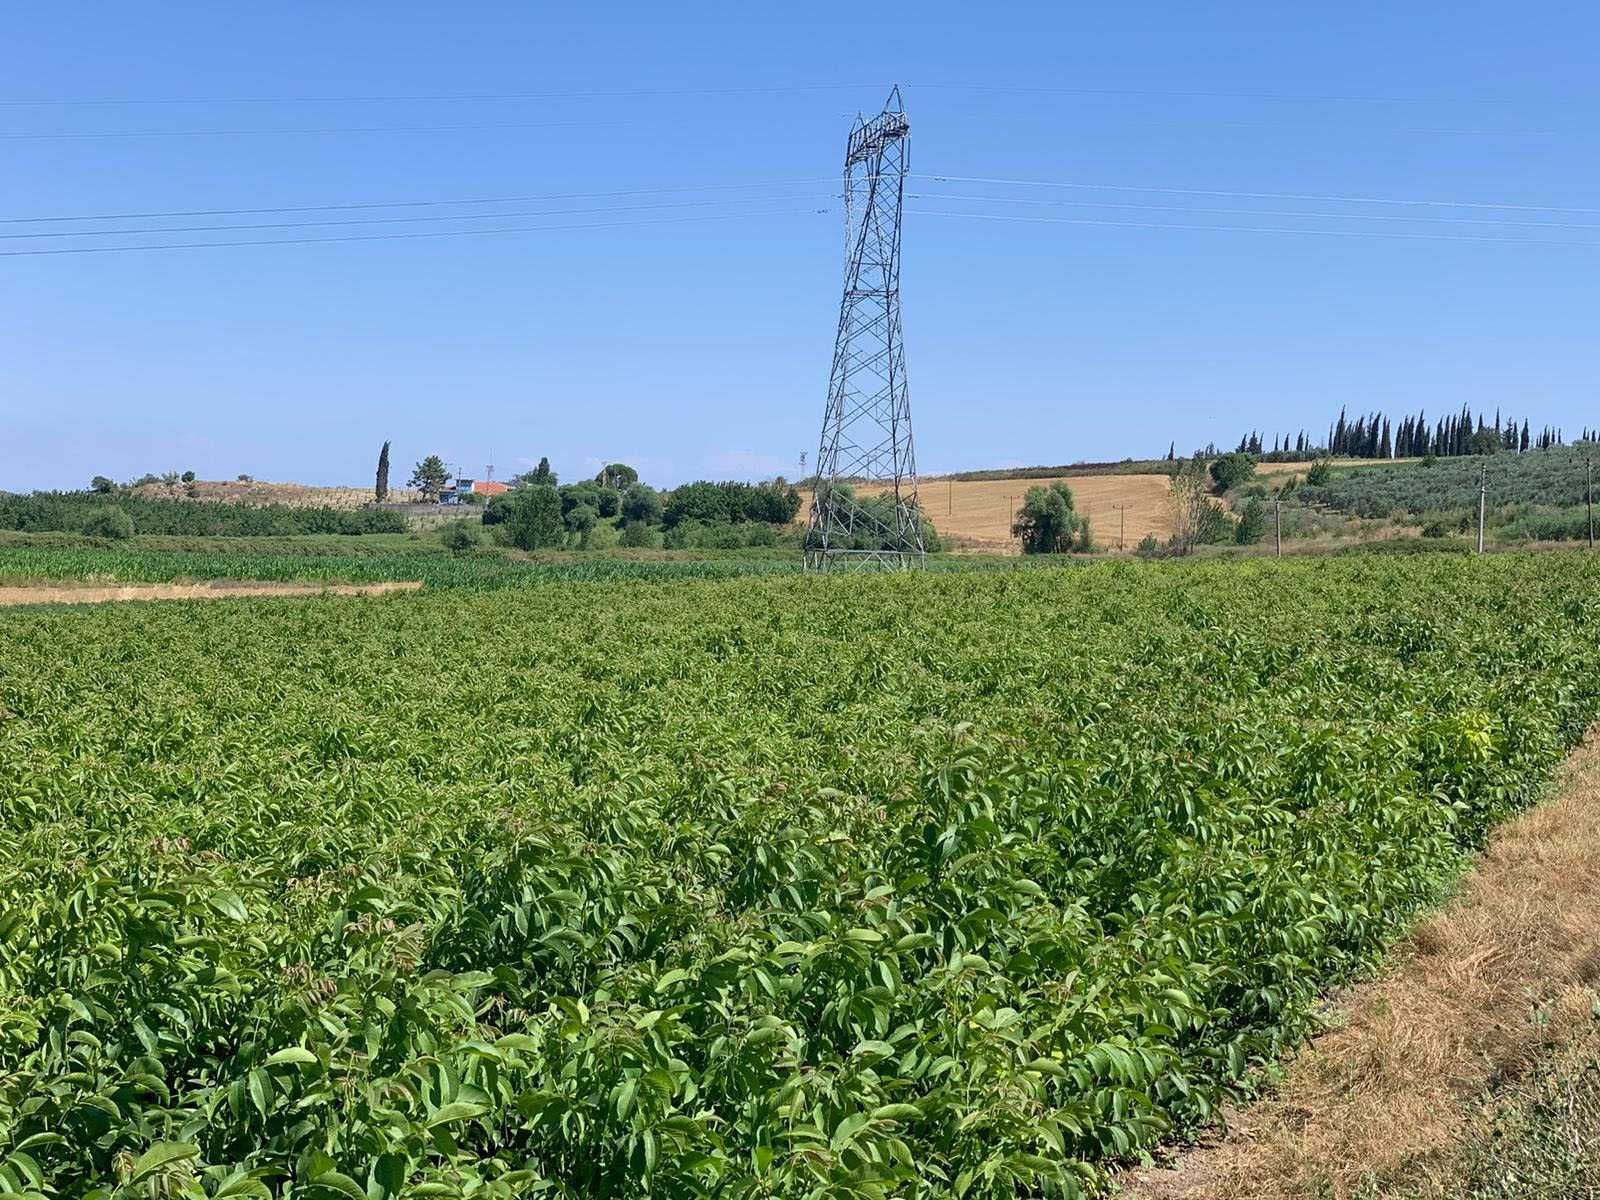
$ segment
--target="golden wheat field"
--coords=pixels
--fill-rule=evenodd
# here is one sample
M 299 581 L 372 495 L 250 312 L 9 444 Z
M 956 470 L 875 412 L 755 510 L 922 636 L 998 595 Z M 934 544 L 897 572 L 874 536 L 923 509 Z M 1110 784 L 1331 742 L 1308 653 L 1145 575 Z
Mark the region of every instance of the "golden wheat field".
M 920 496 L 923 508 L 941 534 L 966 545 L 991 551 L 1017 548 L 1010 531 L 1011 521 L 1029 487 L 1049 485 L 1050 479 L 1013 479 L 961 481 L 932 478 L 921 481 Z M 1166 475 L 1092 475 L 1062 479 L 1072 491 L 1077 509 L 1089 517 L 1094 536 L 1103 549 L 1116 549 L 1125 520 L 1124 543 L 1131 550 L 1148 532 L 1163 540 L 1171 537 L 1173 521 Z M 805 521 L 812 500 L 809 492 L 803 492 L 798 520 Z M 882 488 L 866 484 L 857 490 L 868 495 Z

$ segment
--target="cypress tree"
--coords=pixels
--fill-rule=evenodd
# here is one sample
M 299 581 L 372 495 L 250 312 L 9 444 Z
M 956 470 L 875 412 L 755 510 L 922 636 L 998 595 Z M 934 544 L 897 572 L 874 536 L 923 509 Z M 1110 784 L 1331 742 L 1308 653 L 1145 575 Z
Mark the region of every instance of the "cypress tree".
M 387 439 L 382 446 L 378 460 L 375 484 L 375 499 L 377 503 L 382 503 L 387 499 L 389 487 L 390 443 Z

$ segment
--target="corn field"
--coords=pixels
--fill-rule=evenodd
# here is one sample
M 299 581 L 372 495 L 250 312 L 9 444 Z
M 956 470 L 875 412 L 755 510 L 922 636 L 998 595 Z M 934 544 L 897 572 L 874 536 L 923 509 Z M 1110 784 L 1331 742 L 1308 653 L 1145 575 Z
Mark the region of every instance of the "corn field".
M 1204 1122 L 1307 1033 L 1320 994 L 1373 965 L 1418 910 L 1441 897 L 1496 819 L 1536 799 L 1558 759 L 1600 712 L 1600 573 L 1580 554 L 1418 559 L 1148 565 L 879 577 L 559 581 L 378 600 L 167 604 L 0 613 L 0 1191 L 32 1197 L 934 1197 L 1078 1196 L 1100 1192 L 1110 1165 Z

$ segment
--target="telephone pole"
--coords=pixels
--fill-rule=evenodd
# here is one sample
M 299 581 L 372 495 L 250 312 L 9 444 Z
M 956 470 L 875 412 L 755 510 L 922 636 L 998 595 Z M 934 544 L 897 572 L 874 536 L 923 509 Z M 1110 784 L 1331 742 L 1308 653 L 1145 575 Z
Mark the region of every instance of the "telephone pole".
M 1592 456 L 1586 455 L 1586 492 L 1587 524 L 1588 528 L 1587 541 L 1589 549 L 1593 550 L 1595 543 L 1595 536 L 1592 479 Z
M 1119 527 L 1118 548 L 1119 552 L 1125 550 L 1126 503 L 1118 503 L 1110 506 L 1119 512 Z
M 1482 555 L 1484 551 L 1484 532 L 1486 497 L 1486 462 L 1480 466 L 1480 498 L 1478 520 L 1477 543 L 1477 554 Z
M 1274 499 L 1275 509 L 1275 552 L 1277 557 L 1282 557 L 1281 516 L 1282 497 L 1277 495 Z

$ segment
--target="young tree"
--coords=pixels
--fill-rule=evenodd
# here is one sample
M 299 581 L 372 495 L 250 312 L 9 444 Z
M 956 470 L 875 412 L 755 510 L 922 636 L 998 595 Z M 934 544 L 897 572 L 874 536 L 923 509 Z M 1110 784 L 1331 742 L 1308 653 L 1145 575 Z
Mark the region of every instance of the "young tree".
M 512 545 L 524 550 L 559 547 L 564 539 L 560 497 L 553 486 L 529 485 L 516 488 L 499 499 L 504 501 L 502 519 L 506 527 L 508 539 Z
M 377 464 L 375 487 L 375 501 L 380 504 L 386 502 L 389 491 L 390 442 L 385 439 L 381 449 Z
M 1204 458 L 1197 456 L 1184 463 L 1173 477 L 1169 486 L 1169 496 L 1174 508 L 1175 523 L 1174 532 L 1169 544 L 1173 554 L 1187 554 L 1205 535 L 1213 520 L 1211 513 L 1215 507 L 1210 497 L 1209 478 Z
M 587 504 L 579 504 L 568 511 L 563 518 L 565 530 L 578 536 L 580 544 L 586 546 L 590 535 L 599 519 L 597 509 Z
M 431 454 L 415 465 L 408 486 L 418 489 L 425 500 L 437 500 L 449 477 L 448 471 L 442 459 L 436 454 Z
M 663 505 L 660 495 L 652 487 L 635 482 L 628 486 L 621 496 L 618 510 L 625 521 L 649 525 L 659 523 L 663 516 Z
M 1239 521 L 1234 531 L 1236 543 L 1243 545 L 1251 544 L 1261 540 L 1266 531 L 1265 505 L 1259 497 L 1251 497 L 1244 506 Z
M 192 470 L 187 470 L 181 474 L 180 478 L 183 483 L 187 484 L 195 482 L 196 478 L 196 472 Z
M 1211 463 L 1209 472 L 1218 492 L 1225 492 L 1246 482 L 1255 475 L 1256 460 L 1251 454 L 1235 452 L 1220 457 Z
M 1037 486 L 1029 489 L 1013 521 L 1011 533 L 1020 539 L 1024 554 L 1067 553 L 1075 548 L 1088 548 L 1082 544 L 1087 537 L 1087 522 L 1076 512 L 1072 493 L 1064 483 L 1057 481 L 1047 486 Z
M 553 488 L 558 485 L 558 477 L 551 467 L 547 457 L 542 457 L 534 470 L 517 475 L 512 481 L 514 486 L 547 486 Z

